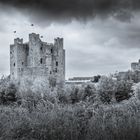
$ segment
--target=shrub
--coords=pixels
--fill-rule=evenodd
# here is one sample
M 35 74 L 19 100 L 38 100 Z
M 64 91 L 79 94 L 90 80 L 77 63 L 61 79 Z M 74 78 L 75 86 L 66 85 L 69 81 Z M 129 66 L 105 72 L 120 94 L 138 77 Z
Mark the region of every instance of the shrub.
M 140 100 L 140 83 L 137 83 L 137 84 L 133 86 L 134 94 L 135 98 L 139 100 Z
M 79 88 L 77 87 L 73 87 L 71 92 L 70 95 L 70 100 L 72 104 L 79 102 L 79 96 L 78 98 Z
M 17 93 L 17 88 L 15 84 L 11 82 L 10 82 L 9 78 L 10 77 L 1 79 L 0 86 L 0 103 L 3 104 L 9 104 L 17 101 L 18 98 Z
M 88 106 L 83 106 L 83 104 L 79 104 L 60 106 L 58 103 L 58 107 L 55 107 L 50 110 L 45 109 L 47 110 L 43 113 L 42 110 L 36 110 L 30 113 L 24 109 L 20 107 L 16 108 L 11 107 L 0 107 L 0 125 L 1 129 L 0 134 L 0 139 L 2 140 L 4 139 L 9 140 L 13 139 L 18 140 L 34 139 L 45 140 L 47 139 L 52 140 L 106 140 L 115 140 L 140 139 L 140 132 L 139 134 L 140 128 L 139 124 L 140 108 L 140 103 L 135 100 L 129 100 L 127 101 L 113 105 L 101 105 L 96 109 L 92 107 L 90 110 Z
M 119 102 L 130 98 L 133 91 L 132 89 L 133 83 L 132 81 L 124 80 L 119 80 L 121 81 L 111 78 L 113 77 L 102 77 L 99 82 L 97 88 L 97 92 L 98 90 L 99 97 L 103 103 L 108 103 Z
M 90 140 L 94 140 L 92 139 L 99 140 L 125 140 L 129 139 L 132 140 L 136 140 L 140 139 L 140 133 L 139 135 L 140 128 L 139 123 L 140 103 L 133 100 L 130 100 L 128 101 L 113 105 L 105 105 L 100 107 L 96 112 L 97 115 L 93 115 L 93 116 L 90 120 L 89 118 L 88 128 L 88 132 L 87 139 Z
M 27 108 L 29 112 L 31 112 L 36 109 L 38 104 L 41 102 L 42 98 L 41 94 L 39 93 L 35 93 L 31 90 L 30 89 L 24 93 L 22 92 L 21 96 L 22 100 L 22 107 L 26 108 L 26 110 Z
M 99 95 L 100 100 L 104 103 L 108 103 L 115 102 L 116 101 L 115 96 L 116 90 L 117 92 L 116 85 L 116 79 L 115 81 L 112 77 L 108 77 L 102 76 L 100 80 L 99 81 L 97 88 L 97 91 Z
M 99 81 L 101 77 L 100 75 L 96 75 L 98 76 L 94 76 L 94 80 L 91 82 L 95 82 L 95 83 L 99 82 Z
M 93 85 L 95 84 L 86 84 L 88 85 L 74 86 L 68 87 L 64 90 L 66 91 L 62 93 L 59 93 L 57 97 L 58 97 L 58 100 L 62 103 L 67 103 L 72 104 L 70 103 L 74 104 L 82 101 L 89 101 L 89 98 L 92 103 L 94 102 L 94 97 L 97 95 L 95 86 Z
M 57 97 L 60 103 L 65 103 L 63 104 L 69 103 L 69 98 L 67 94 L 68 93 L 66 93 L 62 92 L 64 93 L 59 93 L 58 92 Z
M 83 99 L 84 100 L 89 97 L 96 93 L 96 90 L 94 86 L 92 85 L 88 85 L 84 88 L 84 92 Z
M 118 102 L 122 101 L 126 99 L 129 99 L 131 96 L 132 91 L 133 93 L 132 89 L 133 83 L 132 81 L 120 80 L 122 81 L 117 81 L 117 92 L 115 94 L 116 99 Z
M 62 93 L 58 93 L 58 96 L 57 96 L 60 102 L 63 103 L 74 104 L 80 101 L 81 99 L 81 95 L 83 95 L 79 93 L 81 93 L 81 88 L 77 86 L 69 86 L 71 87 L 66 87 L 65 90 L 66 91 Z

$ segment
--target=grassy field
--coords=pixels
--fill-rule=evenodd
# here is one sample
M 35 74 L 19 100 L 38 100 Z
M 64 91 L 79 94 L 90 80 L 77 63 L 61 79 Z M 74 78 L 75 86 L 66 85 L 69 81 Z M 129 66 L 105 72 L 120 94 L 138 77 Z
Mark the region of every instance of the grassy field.
M 0 98 L 1 103 L 0 108 L 0 140 L 129 140 L 140 140 L 140 100 L 139 102 L 140 84 L 134 85 L 126 82 L 117 83 L 111 79 L 105 78 L 99 82 L 99 87 L 91 85 L 79 88 L 75 87 L 70 87 L 72 88 L 66 90 L 65 93 L 61 93 L 54 95 L 47 94 L 43 98 L 40 93 L 34 93 L 30 91 L 21 96 L 17 96 L 17 91 L 15 86 L 8 83 L 6 87 L 1 82 L 1 94 Z
M 30 113 L 27 109 L 21 107 L 7 106 L 0 106 L 0 140 L 28 140 L 26 139 L 34 140 L 129 140 L 140 140 L 140 103 L 133 99 L 134 100 L 127 101 L 120 104 L 99 106 L 98 107 L 82 105 L 85 103 L 83 103 L 72 105 L 59 105 L 55 104 L 52 109 L 47 108 L 48 104 L 40 105 Z

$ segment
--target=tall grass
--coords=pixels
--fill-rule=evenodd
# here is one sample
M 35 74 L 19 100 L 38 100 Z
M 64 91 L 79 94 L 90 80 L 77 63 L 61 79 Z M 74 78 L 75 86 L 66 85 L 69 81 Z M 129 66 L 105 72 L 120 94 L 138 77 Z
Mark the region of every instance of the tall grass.
M 133 90 L 130 90 L 130 84 L 122 82 L 124 88 L 119 84 L 115 89 L 116 83 L 114 80 L 110 89 L 107 88 L 112 80 L 105 79 L 101 79 L 100 83 L 107 80 L 108 82 L 101 84 L 97 86 L 93 85 L 86 85 L 79 88 L 78 87 L 74 87 L 65 90 L 65 93 L 59 93 L 55 96 L 50 94 L 43 94 L 29 90 L 24 93 L 18 95 L 21 95 L 14 104 L 0 104 L 0 140 L 129 140 L 140 140 L 140 103 L 139 99 L 140 91 L 140 85 L 138 84 L 134 86 Z M 109 92 L 110 101 L 115 97 L 114 91 L 122 96 L 124 100 L 113 102 L 103 102 L 101 98 L 103 94 L 108 95 Z M 132 92 L 130 98 L 126 98 L 126 93 L 131 94 L 128 92 Z M 120 87 L 125 90 L 125 94 L 123 95 L 123 91 L 117 92 L 121 90 L 117 88 Z M 21 103 L 22 104 L 17 104 L 17 102 L 20 98 Z M 99 91 L 103 93 L 99 95 Z M 8 89 L 12 87 L 7 86 Z M 125 87 L 129 86 L 129 88 Z M 13 91 L 9 93 L 13 93 Z
M 11 106 L 6 107 L 2 106 L 0 108 L 0 139 L 3 140 L 25 140 L 29 139 L 38 140 L 48 140 L 46 139 L 53 140 L 128 140 L 128 139 L 132 140 L 136 140 L 140 139 L 140 119 L 139 121 L 140 115 L 140 103 L 134 100 L 135 99 L 122 103 L 114 105 L 109 105 L 99 106 L 93 109 L 91 106 L 83 106 L 83 104 L 73 105 L 58 106 L 54 106 L 51 110 L 46 108 L 42 108 L 42 110 L 35 109 L 34 111 L 30 112 L 26 109 L 21 107 L 15 107 Z

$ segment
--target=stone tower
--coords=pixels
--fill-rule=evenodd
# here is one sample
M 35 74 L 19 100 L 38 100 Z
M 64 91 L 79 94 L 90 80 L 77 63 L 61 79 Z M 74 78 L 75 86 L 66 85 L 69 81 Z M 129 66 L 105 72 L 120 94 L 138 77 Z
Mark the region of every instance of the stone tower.
M 14 39 L 14 44 L 10 46 L 10 77 L 12 81 L 17 81 L 19 82 L 21 86 L 22 81 L 29 80 L 33 82 L 33 81 L 37 80 L 41 82 L 41 81 L 45 81 L 46 84 L 48 89 L 52 90 L 56 89 L 60 88 L 59 89 L 63 88 L 65 80 L 65 51 L 63 48 L 63 38 L 58 38 L 54 39 L 54 43 L 53 44 L 41 41 L 39 34 L 31 33 L 33 34 L 29 34 L 29 42 L 25 43 L 23 43 L 23 39 Z
M 131 63 L 131 70 L 134 71 L 140 71 L 140 60 L 137 62 L 135 62 Z

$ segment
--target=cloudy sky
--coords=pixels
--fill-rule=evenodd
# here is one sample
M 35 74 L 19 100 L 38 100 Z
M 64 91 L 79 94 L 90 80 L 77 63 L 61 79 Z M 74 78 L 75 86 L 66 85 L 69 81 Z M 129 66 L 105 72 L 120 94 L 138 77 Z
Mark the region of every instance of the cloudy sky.
M 17 37 L 22 37 L 26 43 L 28 40 L 28 34 L 32 32 L 38 33 L 44 36 L 43 41 L 52 42 L 55 37 L 64 37 L 64 47 L 66 50 L 66 77 L 81 76 L 91 76 L 99 74 L 106 74 L 113 73 L 116 71 L 124 71 L 130 69 L 130 63 L 136 61 L 140 58 L 140 2 L 137 0 L 69 0 L 4 0 L 0 0 L 0 75 L 4 74 L 5 75 L 9 75 L 9 45 L 13 43 L 13 39 Z M 35 26 L 33 27 L 29 26 L 33 23 Z M 12 32 L 16 30 L 18 32 L 15 34 Z

